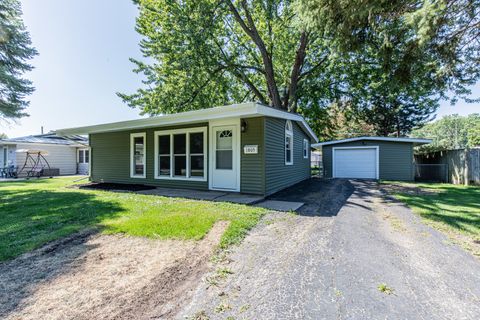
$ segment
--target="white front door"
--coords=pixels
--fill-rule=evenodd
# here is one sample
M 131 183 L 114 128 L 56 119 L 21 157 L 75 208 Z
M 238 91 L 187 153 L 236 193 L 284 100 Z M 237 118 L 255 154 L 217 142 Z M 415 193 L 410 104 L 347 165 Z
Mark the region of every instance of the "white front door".
M 211 126 L 211 150 L 210 154 L 211 172 L 211 189 L 214 189 L 230 191 L 239 191 L 239 179 L 238 175 L 239 171 L 239 140 L 238 125 L 223 125 L 219 126 Z

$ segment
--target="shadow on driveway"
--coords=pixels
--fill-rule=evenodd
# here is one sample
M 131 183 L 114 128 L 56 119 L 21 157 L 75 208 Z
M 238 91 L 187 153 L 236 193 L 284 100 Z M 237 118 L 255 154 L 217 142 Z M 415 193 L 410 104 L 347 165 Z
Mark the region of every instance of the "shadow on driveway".
M 333 179 L 311 178 L 311 179 L 303 181 L 268 197 L 267 199 L 272 200 L 302 202 L 306 203 L 296 213 L 307 216 L 322 216 L 329 217 L 336 216 L 342 207 L 348 203 L 348 199 L 353 193 L 355 189 L 353 185 L 346 179 Z

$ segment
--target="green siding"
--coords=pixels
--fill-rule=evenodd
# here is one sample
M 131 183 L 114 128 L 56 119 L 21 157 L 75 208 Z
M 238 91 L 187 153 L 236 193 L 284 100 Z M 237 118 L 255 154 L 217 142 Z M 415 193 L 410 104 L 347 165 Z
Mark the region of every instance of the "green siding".
M 172 187 L 196 189 L 208 189 L 208 181 L 168 180 L 164 180 L 154 179 L 154 131 L 167 130 L 191 127 L 207 127 L 208 123 L 202 123 L 189 126 L 175 126 L 116 132 L 92 134 L 89 137 L 92 150 L 91 155 L 91 165 L 92 169 L 91 176 L 92 181 L 100 181 L 118 183 L 128 183 L 145 184 L 166 187 Z M 146 132 L 146 178 L 130 178 L 130 133 Z M 208 163 L 205 163 L 205 170 L 208 170 Z
M 413 163 L 413 144 L 408 142 L 396 142 L 363 140 L 359 141 L 330 145 L 322 147 L 322 155 L 324 170 L 324 176 L 328 178 L 332 178 L 332 148 L 335 147 L 362 146 L 379 146 L 379 171 L 380 179 L 389 180 L 403 180 L 408 181 L 413 180 L 414 176 Z
M 265 152 L 263 135 L 264 136 L 264 117 L 257 117 L 255 118 L 248 118 L 243 120 L 247 123 L 247 128 L 245 132 L 241 134 L 241 142 L 240 146 L 241 160 L 241 193 L 247 193 L 265 195 L 265 175 L 264 156 Z M 246 145 L 258 145 L 258 154 L 243 154 L 243 148 Z
M 266 189 L 266 196 L 271 194 L 301 181 L 310 178 L 311 174 L 310 169 L 310 151 L 307 159 L 303 159 L 303 140 L 306 139 L 310 140 L 297 123 L 292 122 L 294 134 L 293 139 L 293 165 L 285 165 L 285 147 L 284 143 L 285 139 L 285 128 L 286 120 L 282 119 L 265 117 L 265 167 Z

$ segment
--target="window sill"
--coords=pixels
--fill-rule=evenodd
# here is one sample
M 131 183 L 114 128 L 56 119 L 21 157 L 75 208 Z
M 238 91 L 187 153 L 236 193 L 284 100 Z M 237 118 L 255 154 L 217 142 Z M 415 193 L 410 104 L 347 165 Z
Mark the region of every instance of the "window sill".
M 189 177 L 191 178 L 183 177 L 172 177 L 160 176 L 156 176 L 155 179 L 158 180 L 169 180 L 186 181 L 194 181 L 201 182 L 205 182 L 208 180 L 204 177 L 196 178 Z
M 146 176 L 144 175 L 131 175 L 130 178 L 133 178 L 146 179 Z
M 285 163 L 285 165 L 289 166 L 293 165 L 293 162 L 289 163 Z

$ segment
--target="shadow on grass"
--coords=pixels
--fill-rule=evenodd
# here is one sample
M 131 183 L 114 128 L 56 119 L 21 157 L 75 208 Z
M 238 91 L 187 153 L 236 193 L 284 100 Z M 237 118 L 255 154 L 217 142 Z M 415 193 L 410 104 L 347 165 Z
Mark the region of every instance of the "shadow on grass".
M 103 201 L 96 198 L 95 194 L 71 191 L 65 192 L 57 192 L 46 190 L 23 189 L 19 190 L 0 190 L 0 261 L 10 259 L 38 247 L 47 242 L 72 233 L 93 225 L 106 218 L 114 217 L 124 210 L 121 206 L 115 203 Z
M 399 193 L 400 200 L 417 210 L 420 215 L 424 218 L 431 221 L 443 223 L 455 229 L 469 233 L 473 235 L 480 235 L 480 188 L 476 187 L 467 187 L 448 185 L 425 185 L 426 188 L 431 188 L 439 191 L 440 193 L 423 195 L 412 195 Z
M 91 249 L 86 243 L 92 234 L 96 233 L 97 228 L 91 228 L 104 219 L 116 216 L 125 209 L 115 203 L 98 200 L 94 194 L 83 192 L 57 192 L 45 190 L 0 190 L 0 318 L 5 317 L 16 309 L 35 289 L 39 285 L 71 271 L 73 267 L 78 267 L 78 258 Z M 38 248 L 52 240 L 56 240 L 39 249 L 13 260 L 10 260 L 22 254 Z

